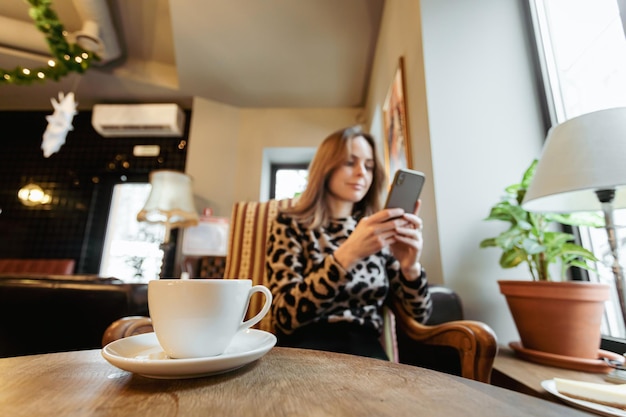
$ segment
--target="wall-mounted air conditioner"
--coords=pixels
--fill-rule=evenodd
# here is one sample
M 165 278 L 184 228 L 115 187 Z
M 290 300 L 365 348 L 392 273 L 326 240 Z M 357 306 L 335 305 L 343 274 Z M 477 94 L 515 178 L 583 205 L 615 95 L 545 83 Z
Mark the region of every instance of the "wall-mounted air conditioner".
M 92 116 L 92 125 L 99 134 L 106 137 L 166 136 L 180 137 L 184 134 L 185 114 L 177 104 L 156 104 L 100 104 L 94 105 Z

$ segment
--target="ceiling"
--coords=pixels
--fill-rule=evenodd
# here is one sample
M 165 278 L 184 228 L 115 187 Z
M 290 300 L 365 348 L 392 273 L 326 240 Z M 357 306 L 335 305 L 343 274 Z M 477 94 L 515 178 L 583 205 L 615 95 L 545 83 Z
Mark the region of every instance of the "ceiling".
M 195 96 L 239 107 L 359 107 L 364 105 L 384 0 L 54 0 L 53 7 L 70 35 L 85 29 L 86 16 L 97 16 L 104 29 L 108 18 L 111 30 L 101 36 L 105 46 L 104 56 L 114 57 L 80 75 L 74 73 L 57 82 L 51 81 L 24 86 L 0 85 L 0 110 L 45 110 L 51 108 L 50 99 L 74 90 L 80 109 L 88 109 L 98 103 L 175 102 L 189 109 Z M 0 5 L 0 68 L 11 69 L 17 66 L 30 67 L 43 66 L 46 60 L 47 47 L 40 32 L 36 31 L 28 15 L 28 4 L 23 0 L 1 0 Z M 110 53 L 117 39 L 119 54 Z M 15 30 L 8 30 L 9 24 L 15 24 Z

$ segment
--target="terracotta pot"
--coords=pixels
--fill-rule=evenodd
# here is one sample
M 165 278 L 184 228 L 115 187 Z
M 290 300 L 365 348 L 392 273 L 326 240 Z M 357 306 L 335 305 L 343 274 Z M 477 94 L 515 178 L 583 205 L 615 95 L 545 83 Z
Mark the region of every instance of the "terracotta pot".
M 601 338 L 601 324 L 604 311 L 604 302 L 608 300 L 610 295 L 610 285 L 604 284 L 575 281 L 560 282 L 516 281 L 498 281 L 501 293 L 505 295 L 510 310 L 514 320 L 524 348 L 571 357 L 591 359 L 597 359 Z

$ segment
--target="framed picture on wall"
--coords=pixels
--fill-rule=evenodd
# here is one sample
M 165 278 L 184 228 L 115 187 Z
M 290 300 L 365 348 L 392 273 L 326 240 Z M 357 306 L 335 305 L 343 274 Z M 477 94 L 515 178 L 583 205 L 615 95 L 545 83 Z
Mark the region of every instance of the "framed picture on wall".
M 412 168 L 411 163 L 412 159 L 411 157 L 410 142 L 407 118 L 407 106 L 405 94 L 404 60 L 400 57 L 399 62 L 385 100 L 383 107 L 384 135 L 384 144 L 385 162 L 388 180 L 391 181 L 391 179 L 398 168 Z

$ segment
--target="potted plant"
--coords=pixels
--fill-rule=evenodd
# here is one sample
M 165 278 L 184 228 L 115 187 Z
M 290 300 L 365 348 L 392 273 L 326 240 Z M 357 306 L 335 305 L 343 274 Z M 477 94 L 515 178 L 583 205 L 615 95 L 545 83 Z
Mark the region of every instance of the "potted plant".
M 501 293 L 505 296 L 521 339 L 521 345 L 512 342 L 511 347 L 517 351 L 542 352 L 574 358 L 598 359 L 600 340 L 600 330 L 605 301 L 609 299 L 610 287 L 604 284 L 567 280 L 566 275 L 569 268 L 573 266 L 587 270 L 594 270 L 593 264 L 597 259 L 592 252 L 574 243 L 574 235 L 558 230 L 559 225 L 601 227 L 604 221 L 597 213 L 581 213 L 565 214 L 528 212 L 522 208 L 521 203 L 534 174 L 538 161 L 534 160 L 524 174 L 520 183 L 506 187 L 504 198 L 491 208 L 487 221 L 495 220 L 508 222 L 510 226 L 498 235 L 481 241 L 480 248 L 496 247 L 503 251 L 498 264 L 503 268 L 513 268 L 524 264 L 528 267 L 531 280 L 519 281 L 504 280 L 498 281 Z

